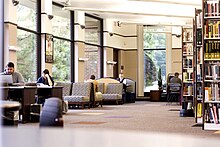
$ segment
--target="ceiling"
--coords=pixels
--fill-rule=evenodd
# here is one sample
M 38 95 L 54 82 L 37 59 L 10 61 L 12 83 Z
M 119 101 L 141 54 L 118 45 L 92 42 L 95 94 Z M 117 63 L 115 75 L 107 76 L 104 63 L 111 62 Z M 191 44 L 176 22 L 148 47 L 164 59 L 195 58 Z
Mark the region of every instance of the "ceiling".
M 129 23 L 141 24 L 150 25 L 159 25 L 157 24 L 164 25 L 188 25 L 192 24 L 192 18 L 194 18 L 195 12 L 195 8 L 200 8 L 201 10 L 202 5 L 201 0 L 70 0 L 71 5 L 66 5 L 65 2 L 69 0 L 54 0 L 52 1 L 65 5 L 65 10 L 75 10 L 84 11 L 87 13 L 95 15 L 102 18 L 109 19 L 115 21 L 119 21 L 126 24 Z

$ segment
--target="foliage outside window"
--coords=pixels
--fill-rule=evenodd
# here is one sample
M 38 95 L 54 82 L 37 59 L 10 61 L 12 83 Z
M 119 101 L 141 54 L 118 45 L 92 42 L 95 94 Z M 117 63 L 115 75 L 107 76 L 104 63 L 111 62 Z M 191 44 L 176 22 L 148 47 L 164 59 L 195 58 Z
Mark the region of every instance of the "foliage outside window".
M 54 62 L 52 68 L 52 75 L 55 81 L 71 81 L 71 69 L 70 60 L 70 42 L 68 41 L 63 40 L 54 38 Z
M 32 30 L 36 30 L 36 0 L 29 1 L 25 0 L 20 0 L 19 5 L 15 6 L 17 7 L 17 22 L 18 26 L 20 26 L 24 28 Z
M 147 92 L 154 89 L 158 89 L 158 71 L 161 70 L 162 83 L 165 84 L 166 80 L 166 38 L 166 34 L 164 33 L 157 33 L 157 30 L 159 30 L 155 28 L 151 28 L 149 29 L 145 28 L 144 31 L 144 75 L 144 91 Z M 156 32 L 152 32 L 155 31 L 156 29 Z
M 61 9 L 60 7 L 54 6 L 53 7 L 53 12 L 54 18 L 52 20 L 52 31 L 54 36 L 58 36 L 62 38 L 70 39 L 70 11 L 66 11 Z
M 60 8 L 61 7 L 53 6 L 53 11 L 54 17 L 52 20 L 52 30 L 54 37 L 54 61 L 52 67 L 52 75 L 55 81 L 71 81 L 71 57 L 70 50 L 71 46 L 70 35 L 70 11 L 65 11 Z
M 32 82 L 36 81 L 37 77 L 36 76 L 37 65 L 36 50 L 36 34 L 21 30 L 18 29 L 17 34 L 17 44 L 21 50 L 18 50 L 17 53 L 17 70 L 23 75 L 25 82 Z
M 36 46 L 36 39 L 37 35 L 32 31 L 36 31 L 36 1 L 28 1 L 20 0 L 20 4 L 17 7 L 17 18 L 18 26 L 26 29 L 27 30 L 18 29 L 17 32 L 17 45 L 20 50 L 17 51 L 17 71 L 18 71 L 23 75 L 25 82 L 32 82 L 36 81 L 37 77 L 36 78 L 37 66 L 37 56 L 36 51 L 37 53 Z

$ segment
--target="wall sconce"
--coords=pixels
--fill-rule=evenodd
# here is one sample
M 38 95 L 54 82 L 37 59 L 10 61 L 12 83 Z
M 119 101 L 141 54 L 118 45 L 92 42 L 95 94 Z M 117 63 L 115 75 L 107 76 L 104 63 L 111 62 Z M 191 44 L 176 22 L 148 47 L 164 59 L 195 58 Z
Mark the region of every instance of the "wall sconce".
M 19 0 L 12 0 L 13 5 L 16 6 L 19 4 Z
M 9 50 L 20 51 L 22 49 L 16 46 L 9 46 L 8 48 Z
M 118 63 L 114 61 L 106 61 L 107 64 L 114 65 Z
M 82 57 L 77 59 L 79 60 L 77 61 L 81 61 L 84 62 L 90 60 L 88 58 L 84 57 L 85 58 Z
M 109 31 L 109 35 L 112 37 L 114 34 L 110 32 Z
M 85 29 L 85 25 L 80 25 L 81 29 Z

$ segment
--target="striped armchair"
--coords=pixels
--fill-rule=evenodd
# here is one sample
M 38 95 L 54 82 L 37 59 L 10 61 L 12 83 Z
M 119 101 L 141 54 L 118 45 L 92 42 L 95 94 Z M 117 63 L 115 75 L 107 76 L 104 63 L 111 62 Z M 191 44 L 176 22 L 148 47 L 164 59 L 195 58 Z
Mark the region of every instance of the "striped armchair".
M 116 104 L 119 104 L 119 102 L 122 103 L 122 98 L 123 88 L 123 84 L 121 83 L 108 83 L 107 86 L 106 93 L 102 94 L 103 100 L 104 101 L 116 101 Z
M 56 86 L 62 86 L 63 88 L 62 95 L 64 100 L 64 97 L 64 96 L 68 96 L 71 95 L 72 83 L 73 82 L 58 82 L 57 81 Z M 68 101 L 65 100 L 63 102 L 63 113 L 67 113 L 68 109 Z
M 91 88 L 92 84 L 89 82 L 76 82 L 78 83 L 73 83 L 72 88 L 72 94 L 68 96 L 64 96 L 64 100 L 69 102 L 67 103 L 70 105 L 81 105 L 83 109 L 84 107 L 85 106 L 83 105 L 88 104 L 89 109 L 90 108 L 90 104 Z

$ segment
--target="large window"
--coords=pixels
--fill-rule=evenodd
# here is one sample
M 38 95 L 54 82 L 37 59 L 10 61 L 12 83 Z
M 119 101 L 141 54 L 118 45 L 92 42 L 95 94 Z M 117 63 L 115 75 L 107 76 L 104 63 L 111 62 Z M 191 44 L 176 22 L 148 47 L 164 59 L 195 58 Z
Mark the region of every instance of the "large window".
M 53 5 L 53 11 L 54 17 L 52 20 L 52 30 L 54 37 L 53 42 L 54 40 L 54 62 L 52 66 L 52 75 L 55 81 L 71 81 L 71 55 L 70 51 L 71 47 L 70 32 L 70 11 L 66 11 L 61 9 L 60 7 Z
M 166 81 L 166 35 L 167 34 L 160 32 L 164 30 L 160 28 L 149 27 L 145 27 L 144 30 L 144 76 L 144 91 L 146 92 L 150 92 L 150 90 L 153 90 L 158 89 L 158 83 L 160 72 L 161 70 L 161 74 L 162 82 L 164 85 Z
M 37 15 L 36 11 L 37 5 L 36 0 L 20 0 L 20 2 L 18 6 L 17 7 L 17 20 L 18 24 L 17 37 L 17 45 L 20 50 L 17 51 L 17 70 L 23 75 L 25 82 L 32 82 L 36 81 L 37 77 L 37 48 L 36 50 L 37 35 L 39 35 L 36 30 L 37 30 L 37 23 L 36 19 Z
M 85 24 L 86 28 L 85 29 L 85 43 L 86 41 L 85 50 L 85 57 L 89 58 L 87 62 L 86 60 L 85 67 L 84 80 L 88 80 L 92 74 L 96 76 L 96 78 L 100 78 L 101 76 L 101 57 L 102 43 L 101 45 L 102 39 L 101 41 L 102 37 L 101 38 L 102 29 L 101 20 L 87 15 L 86 14 L 85 21 L 86 19 Z
M 17 45 L 22 49 L 17 52 L 17 67 L 18 71 L 22 74 L 26 82 L 35 81 L 36 81 L 37 78 L 36 75 L 37 66 L 36 68 L 37 63 L 36 54 L 36 36 L 34 33 L 26 32 L 28 31 L 18 30 L 17 33 L 18 33 L 17 40 Z

